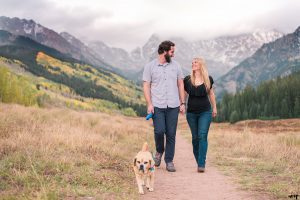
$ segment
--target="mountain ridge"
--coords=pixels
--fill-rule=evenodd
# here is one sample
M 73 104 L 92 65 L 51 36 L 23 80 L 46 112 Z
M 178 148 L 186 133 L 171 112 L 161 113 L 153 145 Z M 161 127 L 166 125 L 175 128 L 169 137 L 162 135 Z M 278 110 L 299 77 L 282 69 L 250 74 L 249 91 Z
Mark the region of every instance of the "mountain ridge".
M 269 80 L 277 77 L 278 76 L 285 76 L 297 71 L 300 70 L 300 26 L 294 32 L 283 36 L 284 37 L 279 38 L 272 42 L 263 45 L 250 57 L 241 62 L 241 63 L 232 69 L 228 73 L 221 77 L 216 81 L 216 84 L 219 89 L 217 96 L 222 96 L 223 92 L 233 93 L 246 87 L 247 84 L 254 86 L 265 80 Z

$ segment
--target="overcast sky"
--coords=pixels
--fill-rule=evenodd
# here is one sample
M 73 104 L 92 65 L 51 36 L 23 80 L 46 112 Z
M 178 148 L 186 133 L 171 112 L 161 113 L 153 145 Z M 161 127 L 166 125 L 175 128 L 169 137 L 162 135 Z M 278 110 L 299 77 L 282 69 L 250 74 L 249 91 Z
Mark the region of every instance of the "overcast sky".
M 233 35 L 241 33 L 252 32 L 261 29 L 275 29 L 285 33 L 293 32 L 300 24 L 300 0 L 0 0 L 0 15 L 11 17 L 16 17 L 28 19 L 32 19 L 36 22 L 58 32 L 66 31 L 80 39 L 87 40 L 100 40 L 111 46 L 124 48 L 130 50 L 138 46 L 142 46 L 149 38 L 154 33 L 165 39 L 172 37 L 182 37 L 188 40 L 207 39 L 224 35 Z

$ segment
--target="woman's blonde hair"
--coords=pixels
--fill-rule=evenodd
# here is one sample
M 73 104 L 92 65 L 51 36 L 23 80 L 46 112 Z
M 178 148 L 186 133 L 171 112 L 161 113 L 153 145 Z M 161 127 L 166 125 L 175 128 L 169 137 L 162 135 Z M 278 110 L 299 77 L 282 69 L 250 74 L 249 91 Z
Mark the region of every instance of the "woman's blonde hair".
M 194 60 L 198 61 L 198 62 L 200 66 L 200 70 L 201 76 L 204 82 L 205 88 L 206 86 L 206 91 L 209 92 L 211 87 L 211 84 L 209 78 L 208 72 L 206 67 L 205 60 L 203 58 L 197 57 L 192 60 Z M 191 82 L 195 87 L 195 75 L 193 69 L 191 72 Z

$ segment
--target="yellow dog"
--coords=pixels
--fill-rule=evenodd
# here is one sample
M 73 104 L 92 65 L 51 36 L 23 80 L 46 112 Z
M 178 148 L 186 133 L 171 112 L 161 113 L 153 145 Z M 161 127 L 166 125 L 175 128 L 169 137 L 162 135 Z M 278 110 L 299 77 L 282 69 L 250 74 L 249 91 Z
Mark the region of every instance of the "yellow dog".
M 139 152 L 138 153 L 134 159 L 134 163 L 133 167 L 136 178 L 137 183 L 139 192 L 140 194 L 144 194 L 143 186 L 144 184 L 149 191 L 154 191 L 154 173 L 155 169 L 154 165 L 154 161 L 151 153 L 149 152 L 147 143 L 144 143 L 144 144 L 141 151 Z

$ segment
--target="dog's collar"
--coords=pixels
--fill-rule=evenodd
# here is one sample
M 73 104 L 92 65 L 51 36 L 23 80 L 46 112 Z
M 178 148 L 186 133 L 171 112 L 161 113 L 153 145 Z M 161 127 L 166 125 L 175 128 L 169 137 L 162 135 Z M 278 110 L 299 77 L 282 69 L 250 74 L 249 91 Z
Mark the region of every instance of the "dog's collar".
M 149 171 L 154 171 L 154 167 L 150 167 L 152 168 L 149 168 Z

